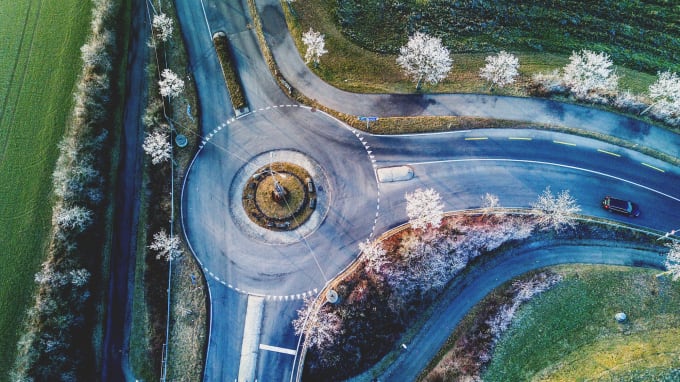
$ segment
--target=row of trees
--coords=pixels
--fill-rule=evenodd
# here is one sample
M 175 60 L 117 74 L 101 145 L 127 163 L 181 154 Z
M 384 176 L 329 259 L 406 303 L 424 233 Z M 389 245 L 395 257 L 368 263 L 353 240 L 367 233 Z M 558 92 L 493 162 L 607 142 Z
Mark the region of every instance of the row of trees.
M 99 297 L 101 290 L 90 283 L 91 275 L 100 272 L 104 245 L 104 223 L 101 218 L 105 215 L 104 175 L 110 165 L 105 144 L 107 140 L 111 103 L 111 83 L 112 59 L 116 46 L 114 28 L 117 23 L 118 3 L 114 0 L 93 0 L 91 33 L 87 41 L 81 48 L 82 70 L 74 97 L 74 107 L 71 119 L 59 148 L 60 152 L 53 175 L 53 189 L 55 197 L 52 233 L 48 256 L 41 269 L 35 276 L 37 287 L 34 306 L 28 311 L 25 331 L 18 344 L 17 358 L 10 377 L 14 381 L 70 381 L 95 379 L 96 368 L 91 343 L 96 318 L 91 297 L 94 292 Z
M 536 215 L 518 216 L 500 214 L 498 197 L 488 194 L 483 197 L 483 214 L 477 217 L 459 216 L 444 218 L 442 197 L 433 189 L 418 189 L 406 194 L 406 207 L 410 228 L 382 241 L 363 242 L 358 246 L 361 252 L 359 269 L 337 286 L 340 304 L 319 306 L 310 301 L 302 308 L 293 324 L 297 334 L 304 334 L 309 347 L 307 372 L 310 378 L 334 380 L 350 376 L 371 364 L 388 350 L 404 328 L 408 327 L 440 290 L 472 260 L 483 254 L 497 249 L 506 242 L 527 239 L 537 227 L 562 230 L 574 222 L 566 217 L 578 212 L 578 207 L 567 191 L 554 195 L 547 188 L 533 206 Z M 343 373 L 338 374 L 341 362 Z
M 316 304 L 311 300 L 304 305 L 293 324 L 297 335 L 304 335 L 309 351 L 305 371 L 309 377 L 333 380 L 348 377 L 380 358 L 392 345 L 403 329 L 409 326 L 431 299 L 472 260 L 509 242 L 526 239 L 538 231 L 549 230 L 574 232 L 579 206 L 575 198 L 566 189 L 554 194 L 548 186 L 531 205 L 531 215 L 513 216 L 500 209 L 499 198 L 488 193 L 482 197 L 481 214 L 476 217 L 464 216 L 444 217 L 442 197 L 433 189 L 419 189 L 406 194 L 406 207 L 410 228 L 380 241 L 367 241 L 360 243 L 359 268 L 336 286 L 340 299 L 338 304 Z M 501 310 L 488 324 L 495 334 L 505 330 L 518 305 L 557 280 L 546 283 L 518 285 L 516 301 Z M 680 277 L 680 244 L 674 243 L 668 256 L 667 269 L 676 278 Z
M 149 131 L 142 145 L 144 152 L 150 157 L 152 165 L 161 165 L 172 160 L 172 143 L 170 139 L 170 126 L 163 121 L 164 115 L 164 103 L 162 99 L 155 102 L 151 101 L 144 119 L 144 124 Z M 156 252 L 156 258 L 170 261 L 182 255 L 179 238 L 161 229 L 153 235 L 153 239 L 148 248 Z M 185 87 L 184 80 L 170 69 L 165 67 L 160 74 L 160 79 L 158 83 L 158 91 L 160 96 L 166 98 L 169 102 L 174 98 L 182 95 Z M 160 42 L 165 43 L 171 39 L 174 29 L 173 20 L 164 13 L 158 13 L 154 15 L 152 24 L 153 28 L 152 45 L 156 48 Z
M 674 72 L 660 72 L 656 81 L 650 86 L 646 97 L 632 95 L 628 92 L 618 92 L 618 76 L 609 55 L 588 50 L 582 50 L 571 54 L 568 64 L 560 70 L 549 73 L 540 73 L 532 77 L 531 88 L 540 88 L 539 94 L 546 94 L 568 92 L 577 99 L 601 103 L 609 103 L 626 111 L 643 114 L 651 111 L 652 116 L 672 125 L 680 125 L 680 77 Z M 396 60 L 397 64 L 416 85 L 416 90 L 420 90 L 423 83 L 437 84 L 448 76 L 453 64 L 449 51 L 442 43 L 441 39 L 421 32 L 415 32 L 401 49 Z M 519 75 L 519 59 L 511 53 L 502 51 L 497 54 L 486 57 L 486 65 L 480 69 L 479 76 L 494 86 L 503 87 L 514 83 Z M 303 35 L 303 42 L 306 47 L 305 61 L 318 65 L 321 56 L 327 52 L 324 46 L 324 35 L 311 29 Z

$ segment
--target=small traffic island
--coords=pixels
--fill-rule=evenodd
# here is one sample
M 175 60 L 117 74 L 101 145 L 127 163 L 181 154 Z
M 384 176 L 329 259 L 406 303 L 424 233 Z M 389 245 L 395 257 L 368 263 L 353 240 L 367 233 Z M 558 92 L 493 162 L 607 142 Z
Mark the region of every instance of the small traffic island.
M 251 221 L 261 227 L 273 231 L 290 231 L 296 229 L 307 221 L 314 211 L 316 206 L 316 188 L 311 176 L 304 168 L 289 162 L 274 162 L 260 168 L 251 175 L 245 185 L 242 201 L 244 210 Z

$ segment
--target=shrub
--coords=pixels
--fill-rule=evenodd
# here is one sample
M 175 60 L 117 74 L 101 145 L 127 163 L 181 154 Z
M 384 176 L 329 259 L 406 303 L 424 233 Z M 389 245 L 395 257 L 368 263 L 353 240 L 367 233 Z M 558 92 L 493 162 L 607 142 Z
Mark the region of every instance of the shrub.
M 106 154 L 103 150 L 107 137 L 106 120 L 109 116 L 111 55 L 115 48 L 113 34 L 107 27 L 114 24 L 117 3 L 113 0 L 94 0 L 90 38 L 81 49 L 83 68 L 74 97 L 75 102 L 71 122 L 59 147 L 60 152 L 52 178 L 56 198 L 53 210 L 53 230 L 48 256 L 35 280 L 38 285 L 34 305 L 27 313 L 26 327 L 18 345 L 18 354 L 11 375 L 12 380 L 21 381 L 46 380 L 74 381 L 95 379 L 90 339 L 93 326 L 92 307 L 90 300 L 92 286 L 89 282 L 91 272 L 88 267 L 98 271 L 97 257 L 89 253 L 101 253 L 102 224 L 97 218 L 103 214 L 102 209 L 104 178 L 100 175 L 106 171 Z

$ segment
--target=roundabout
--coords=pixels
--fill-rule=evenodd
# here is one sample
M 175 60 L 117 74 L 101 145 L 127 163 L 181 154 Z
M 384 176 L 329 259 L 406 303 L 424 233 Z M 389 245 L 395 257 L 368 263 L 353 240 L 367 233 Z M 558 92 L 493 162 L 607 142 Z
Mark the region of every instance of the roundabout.
M 207 276 L 237 291 L 277 299 L 299 299 L 312 294 L 354 259 L 358 252 L 358 243 L 372 233 L 377 215 L 378 186 L 367 144 L 358 133 L 325 114 L 304 107 L 290 106 L 286 107 L 259 109 L 227 122 L 208 132 L 185 177 L 182 195 L 182 224 L 189 245 Z M 357 179 L 350 185 L 345 179 Z M 357 158 L 348 162 L 347 157 Z

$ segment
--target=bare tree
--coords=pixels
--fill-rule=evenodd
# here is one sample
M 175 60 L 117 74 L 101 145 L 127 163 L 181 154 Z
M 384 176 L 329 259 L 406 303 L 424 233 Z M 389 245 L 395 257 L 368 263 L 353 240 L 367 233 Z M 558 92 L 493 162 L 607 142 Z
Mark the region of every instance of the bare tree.
M 305 60 L 306 64 L 307 63 L 313 62 L 315 66 L 318 66 L 320 58 L 323 54 L 327 53 L 327 50 L 325 48 L 325 42 L 324 35 L 319 32 L 315 32 L 310 27 L 309 31 L 304 33 L 302 37 L 302 40 L 306 47 Z
M 154 34 L 160 41 L 166 42 L 172 35 L 174 27 L 173 20 L 164 13 L 154 15 L 152 23 Z
M 680 78 L 677 74 L 666 71 L 666 72 L 659 73 L 657 80 L 649 86 L 649 94 L 653 101 L 653 103 L 645 110 L 640 114 L 643 114 L 653 107 L 661 116 L 680 117 Z
M 69 207 L 61 208 L 56 214 L 56 223 L 63 228 L 80 232 L 84 231 L 92 223 L 93 217 L 93 212 L 84 207 L 78 206 Z
M 172 70 L 168 69 L 164 69 L 161 75 L 162 79 L 158 82 L 161 96 L 170 98 L 175 97 L 182 93 L 184 89 L 184 81 L 176 74 Z
M 501 50 L 497 55 L 487 56 L 486 59 L 486 66 L 480 70 L 480 76 L 484 79 L 500 87 L 513 83 L 518 75 L 519 62 L 516 56 Z
M 597 53 L 587 50 L 583 50 L 579 52 L 572 52 L 569 63 L 564 67 L 562 78 L 566 86 L 570 88 L 571 92 L 578 98 L 586 98 L 590 92 L 596 90 L 611 91 L 615 90 L 618 84 L 618 77 L 615 73 L 612 62 L 608 54 L 602 53 Z
M 669 249 L 666 260 L 665 264 L 667 271 L 672 277 L 674 281 L 680 278 L 680 242 L 674 241 L 668 245 Z
M 142 147 L 146 154 L 150 155 L 152 160 L 152 164 L 157 164 L 162 163 L 171 159 L 171 144 L 169 140 L 168 134 L 161 131 L 155 131 L 150 134 L 148 134 L 144 140 Z
M 182 251 L 179 247 L 179 241 L 178 237 L 174 236 L 169 236 L 164 229 L 154 234 L 154 239 L 148 247 L 153 250 L 157 252 L 156 259 L 162 259 L 167 261 L 171 261 L 182 255 Z
M 443 205 L 440 194 L 430 187 L 429 189 L 417 189 L 412 193 L 406 193 L 406 210 L 410 226 L 415 229 L 425 229 L 429 227 L 437 228 L 441 225 L 441 221 L 443 217 Z
M 551 192 L 550 187 L 547 187 L 532 206 L 534 214 L 537 216 L 537 224 L 547 229 L 552 228 L 558 231 L 562 229 L 566 226 L 571 227 L 575 226 L 575 214 L 579 213 L 581 210 L 576 201 L 570 194 L 568 190 L 562 190 L 559 194 L 555 195 Z
M 419 32 L 417 32 L 410 37 L 406 45 L 400 48 L 400 53 L 397 59 L 397 63 L 416 84 L 416 90 L 420 89 L 423 81 L 435 84 L 447 77 L 452 65 L 452 60 L 448 49 L 442 45 L 441 39 Z

